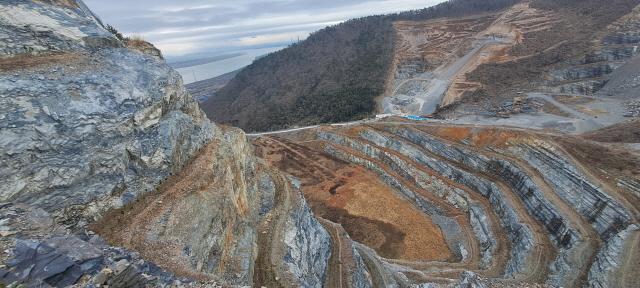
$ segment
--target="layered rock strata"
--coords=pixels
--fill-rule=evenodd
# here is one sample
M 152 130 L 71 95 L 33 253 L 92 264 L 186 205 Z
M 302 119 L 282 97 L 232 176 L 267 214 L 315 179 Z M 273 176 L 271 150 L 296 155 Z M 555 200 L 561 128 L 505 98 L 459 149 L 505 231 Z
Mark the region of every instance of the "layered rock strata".
M 442 230 L 447 244 L 456 257 L 443 261 L 424 262 L 382 257 L 375 250 L 356 245 L 374 284 L 381 283 L 390 287 L 409 285 L 429 287 L 433 285 L 457 285 L 463 272 L 469 270 L 492 278 L 482 283 L 489 285 L 535 282 L 554 286 L 577 287 L 631 287 L 638 276 L 629 271 L 639 233 L 634 210 L 620 193 L 626 193 L 596 178 L 575 158 L 563 151 L 548 135 L 505 129 L 454 127 L 433 124 L 388 123 L 380 124 L 320 127 L 303 134 L 283 134 L 287 139 L 269 141 L 299 145 L 328 154 L 340 160 L 364 167 L 376 175 L 406 201 L 430 217 Z M 295 159 L 297 152 L 272 150 L 266 157 L 270 159 Z M 338 191 L 325 201 L 341 198 L 345 190 Z M 265 140 L 253 141 L 259 147 L 263 147 Z

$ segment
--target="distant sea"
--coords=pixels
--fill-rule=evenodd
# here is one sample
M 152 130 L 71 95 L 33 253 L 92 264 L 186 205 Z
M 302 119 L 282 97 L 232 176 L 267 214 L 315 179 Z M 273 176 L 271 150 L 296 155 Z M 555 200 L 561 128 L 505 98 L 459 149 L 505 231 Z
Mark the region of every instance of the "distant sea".
M 182 75 L 185 85 L 191 83 L 216 77 L 239 69 L 250 65 L 254 60 L 271 52 L 283 49 L 285 47 L 273 47 L 269 48 L 254 49 L 238 51 L 236 51 L 242 55 L 211 62 L 205 64 L 175 69 Z

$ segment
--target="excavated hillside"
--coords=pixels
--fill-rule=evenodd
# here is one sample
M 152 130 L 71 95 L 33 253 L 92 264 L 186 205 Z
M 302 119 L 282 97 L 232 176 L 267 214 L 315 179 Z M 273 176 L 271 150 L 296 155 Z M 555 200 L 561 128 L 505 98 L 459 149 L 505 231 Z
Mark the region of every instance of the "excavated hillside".
M 160 52 L 149 43 L 114 36 L 80 0 L 4 0 L 0 5 L 0 234 L 0 287 L 30 287 L 640 287 L 640 158 L 635 121 L 621 122 L 621 114 L 637 115 L 637 71 L 638 15 L 637 0 L 616 0 L 594 12 L 595 1 L 554 1 L 538 0 L 519 3 L 495 13 L 511 0 L 490 1 L 478 8 L 476 0 L 457 0 L 435 8 L 396 15 L 390 28 L 398 33 L 392 77 L 406 101 L 390 101 L 395 110 L 423 108 L 435 103 L 421 92 L 451 100 L 450 108 L 437 110 L 444 119 L 394 116 L 355 122 L 246 135 L 239 129 L 211 123 L 182 84 L 180 76 L 165 63 Z M 458 116 L 490 102 L 467 97 L 483 91 L 500 91 L 504 78 L 496 77 L 493 86 L 477 75 L 545 59 L 555 64 L 541 73 L 545 90 L 525 90 L 505 108 L 491 115 Z M 585 32 L 585 42 L 570 40 L 575 58 L 552 57 L 568 47 L 555 36 L 602 26 L 596 38 Z M 570 16 L 585 15 L 585 27 L 575 27 Z M 606 74 L 590 69 L 599 65 L 617 66 Z M 536 100 L 547 110 L 526 114 Z M 432 20 L 441 13 L 456 18 Z
M 448 119 L 462 119 L 467 122 L 474 118 L 478 121 L 501 118 L 513 125 L 525 127 L 535 126 L 545 128 L 551 127 L 574 133 L 582 133 L 625 121 L 625 117 L 638 117 L 637 92 L 639 88 L 638 76 L 638 28 L 640 24 L 640 1 L 611 1 L 604 5 L 599 1 L 524 1 L 498 15 L 486 30 L 471 37 L 472 48 L 463 48 L 463 57 L 455 57 L 451 64 L 445 64 L 432 71 L 434 77 L 427 77 L 430 84 L 444 83 L 440 89 L 436 85 L 410 90 L 419 97 L 410 98 L 427 103 L 418 111 L 409 109 L 409 113 L 427 114 L 435 112 L 438 116 Z M 489 40 L 497 43 L 486 44 Z
M 621 121 L 623 116 L 635 116 L 635 106 L 628 102 L 637 97 L 638 82 L 635 76 L 639 73 L 637 62 L 639 1 L 612 1 L 603 7 L 601 1 L 557 1 L 533 0 L 521 2 L 495 14 L 421 21 L 398 21 L 393 24 L 397 35 L 394 63 L 381 104 L 383 113 L 400 114 L 427 115 L 435 113 L 440 117 L 450 119 L 526 117 L 547 114 L 545 120 L 559 121 L 580 118 L 602 118 L 588 119 L 589 123 L 574 123 L 572 129 L 579 132 L 601 128 Z M 561 107 L 552 98 L 575 96 L 587 107 L 575 113 Z
M 391 15 L 375 16 L 352 20 L 314 33 L 306 40 L 260 59 L 244 69 L 214 96 L 201 105 L 211 119 L 252 131 L 270 131 L 314 124 L 344 122 L 372 118 L 377 114 L 432 115 L 436 117 L 466 122 L 514 118 L 510 122 L 526 126 L 531 119 L 542 115 L 538 125 L 544 123 L 579 133 L 602 128 L 622 121 L 624 117 L 638 117 L 637 91 L 638 87 L 638 54 L 639 0 L 613 0 L 602 6 L 602 0 L 498 0 L 494 1 L 454 0 L 426 9 Z M 587 103 L 578 109 L 558 105 L 556 97 L 574 96 Z
M 638 220 L 640 203 L 639 177 L 640 155 L 635 151 L 588 141 L 580 137 L 510 128 L 395 122 L 374 122 L 344 126 L 324 126 L 307 130 L 256 137 L 253 141 L 259 155 L 273 166 L 299 179 L 302 191 L 315 214 L 330 232 L 334 243 L 355 243 L 355 255 L 350 246 L 334 245 L 332 249 L 342 260 L 332 258 L 330 264 L 342 283 L 352 276 L 361 257 L 374 287 L 404 287 L 416 284 L 453 285 L 461 276 L 494 287 L 519 287 L 540 284 L 565 287 L 638 287 L 640 276 L 636 268 L 639 257 L 640 224 Z M 599 161 L 589 153 L 597 153 L 598 158 L 619 159 L 611 161 Z M 352 287 L 347 282 L 334 287 Z
M 518 2 L 518 0 L 451 0 L 429 8 L 390 15 L 370 16 L 351 20 L 314 32 L 305 40 L 261 58 L 239 72 L 229 83 L 201 105 L 212 121 L 230 124 L 249 131 L 270 131 L 298 126 L 349 121 L 372 117 L 376 114 L 378 98 L 383 95 L 393 66 L 394 55 L 398 45 L 394 41 L 397 35 L 392 24 L 396 21 L 423 20 L 447 17 L 458 17 L 499 11 Z

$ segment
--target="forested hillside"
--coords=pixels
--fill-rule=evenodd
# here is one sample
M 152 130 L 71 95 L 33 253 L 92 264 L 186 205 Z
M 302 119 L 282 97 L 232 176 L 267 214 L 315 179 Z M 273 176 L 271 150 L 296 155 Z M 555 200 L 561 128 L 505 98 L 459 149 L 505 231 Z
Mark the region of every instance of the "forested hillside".
M 237 126 L 249 131 L 275 130 L 298 125 L 354 120 L 370 116 L 376 108 L 375 98 L 382 94 L 393 57 L 394 33 L 392 22 L 400 20 L 423 20 L 440 17 L 461 16 L 499 10 L 520 1 L 518 0 L 452 0 L 433 7 L 391 15 L 373 16 L 350 20 L 315 32 L 306 40 L 257 60 L 243 70 L 225 87 L 216 93 L 216 96 L 202 104 L 203 109 L 212 120 Z

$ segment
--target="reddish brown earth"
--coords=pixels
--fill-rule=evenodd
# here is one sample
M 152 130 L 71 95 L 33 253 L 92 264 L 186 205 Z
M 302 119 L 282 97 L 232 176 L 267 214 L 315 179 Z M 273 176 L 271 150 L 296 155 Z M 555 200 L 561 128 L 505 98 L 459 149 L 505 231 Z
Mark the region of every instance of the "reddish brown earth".
M 281 138 L 263 137 L 254 141 L 258 155 L 283 171 L 300 179 L 302 183 L 302 190 L 316 216 L 342 225 L 351 238 L 372 248 L 385 258 L 412 260 L 448 260 L 451 254 L 438 227 L 427 217 L 416 209 L 408 202 L 397 195 L 390 187 L 379 180 L 377 176 L 364 168 L 343 162 L 313 148 L 313 143 L 307 143 L 303 146 Z

